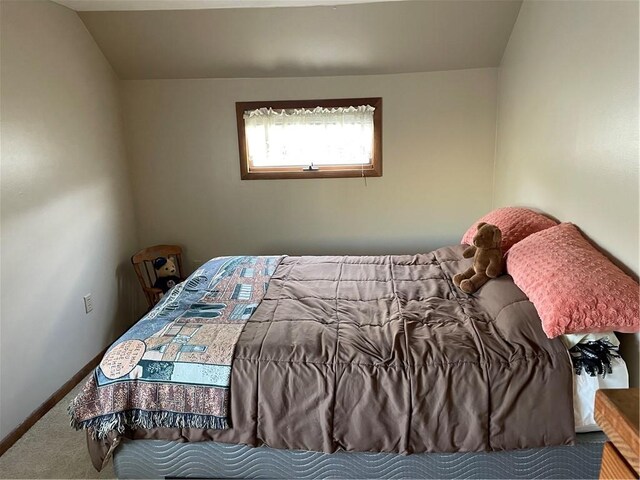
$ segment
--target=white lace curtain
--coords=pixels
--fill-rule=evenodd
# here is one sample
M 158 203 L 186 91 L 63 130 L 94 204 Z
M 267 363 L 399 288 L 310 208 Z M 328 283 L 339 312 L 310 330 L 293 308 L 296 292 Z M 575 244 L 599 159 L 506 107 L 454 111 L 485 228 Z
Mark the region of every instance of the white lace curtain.
M 358 165 L 365 165 L 371 162 L 374 135 L 373 124 L 374 107 L 367 105 L 358 106 L 327 108 L 318 107 L 311 109 L 282 109 L 262 108 L 244 112 L 244 118 L 248 155 L 253 167 L 287 166 Z

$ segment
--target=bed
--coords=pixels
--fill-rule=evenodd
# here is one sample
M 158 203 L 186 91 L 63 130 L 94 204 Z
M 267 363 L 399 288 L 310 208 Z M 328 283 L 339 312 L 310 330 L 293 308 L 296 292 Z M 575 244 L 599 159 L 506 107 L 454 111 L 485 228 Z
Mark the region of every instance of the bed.
M 89 430 L 89 445 L 94 463 L 99 469 L 124 439 L 205 442 L 313 452 L 375 452 L 386 454 L 488 452 L 572 445 L 575 441 L 572 399 L 572 364 L 566 349 L 560 339 L 549 340 L 543 333 L 535 308 L 507 275 L 491 281 L 474 295 L 464 294 L 452 284 L 453 275 L 469 267 L 471 260 L 462 257 L 463 245 L 442 248 L 427 254 L 404 256 L 348 257 L 283 257 L 274 268 L 263 297 L 244 325 L 235 347 L 229 394 L 230 428 L 123 428 L 98 438 Z M 140 323 L 159 318 L 158 312 L 168 310 L 173 320 L 204 323 L 206 315 L 193 312 L 193 300 L 180 309 L 170 295 Z M 228 282 L 240 282 L 256 258 L 240 256 Z M 209 280 L 200 279 L 194 298 L 217 298 Z M 96 386 L 88 385 L 76 401 L 77 408 L 86 407 Z M 199 269 L 185 284 L 203 275 Z
M 596 430 L 591 408 L 593 392 L 602 387 L 626 388 L 627 374 L 612 331 L 635 332 L 639 330 L 638 284 L 592 246 L 573 224 L 558 222 L 528 208 L 504 207 L 492 211 L 471 226 L 460 244 L 417 255 L 294 257 L 222 257 L 211 260 L 166 294 L 159 304 L 109 348 L 103 360 L 70 407 L 73 426 L 86 429 L 90 455 L 97 470 L 112 458 L 119 477 L 134 477 L 427 478 L 597 478 L 604 437 L 601 433 L 574 433 Z M 492 280 L 470 295 L 455 286 L 452 278 L 473 264 L 462 254 L 485 223 L 497 226 L 503 235 L 492 238 L 506 255 L 507 274 Z

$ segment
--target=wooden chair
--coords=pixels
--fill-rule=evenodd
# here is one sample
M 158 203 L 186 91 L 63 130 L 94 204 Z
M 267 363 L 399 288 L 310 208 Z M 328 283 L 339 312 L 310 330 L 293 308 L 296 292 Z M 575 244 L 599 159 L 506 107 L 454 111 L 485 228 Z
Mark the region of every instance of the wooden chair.
M 155 270 L 153 266 L 153 260 L 159 257 L 171 258 L 174 262 L 177 269 L 178 277 L 184 281 L 184 277 L 182 263 L 182 247 L 175 245 L 156 245 L 139 251 L 130 258 L 150 309 L 159 301 L 162 295 L 162 290 L 153 287 L 156 280 Z

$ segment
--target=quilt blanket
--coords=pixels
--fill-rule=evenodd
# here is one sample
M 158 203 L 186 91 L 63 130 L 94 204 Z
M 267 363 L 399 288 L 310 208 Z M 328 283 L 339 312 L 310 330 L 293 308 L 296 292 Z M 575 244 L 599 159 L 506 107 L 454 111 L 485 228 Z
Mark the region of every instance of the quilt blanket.
M 80 394 L 73 400 L 69 408 L 72 426 L 78 429 L 86 428 L 95 439 L 105 438 L 110 431 L 122 432 L 126 429 L 165 427 L 218 429 L 229 428 L 229 390 L 234 349 L 245 324 L 262 300 L 270 278 L 283 257 L 257 257 L 237 256 L 216 258 L 203 265 L 184 282 L 175 287 L 142 319 L 111 346 Z

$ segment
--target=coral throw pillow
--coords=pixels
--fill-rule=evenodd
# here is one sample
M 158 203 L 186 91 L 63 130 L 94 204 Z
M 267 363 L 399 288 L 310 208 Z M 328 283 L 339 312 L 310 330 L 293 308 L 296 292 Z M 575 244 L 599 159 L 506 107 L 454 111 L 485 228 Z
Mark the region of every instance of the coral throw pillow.
M 463 236 L 461 243 L 471 245 L 473 238 L 476 233 L 478 223 L 483 222 L 497 226 L 502 231 L 502 250 L 504 254 L 515 244 L 532 234 L 559 224 L 557 222 L 536 212 L 526 208 L 516 207 L 505 207 L 494 210 L 481 218 L 471 226 Z
M 512 247 L 507 257 L 507 270 L 516 284 L 529 298 L 534 305 L 542 321 L 543 330 L 550 339 L 568 333 L 617 331 L 626 333 L 640 331 L 639 284 L 617 267 L 585 239 L 573 224 L 563 223 L 554 227 L 531 235 Z

